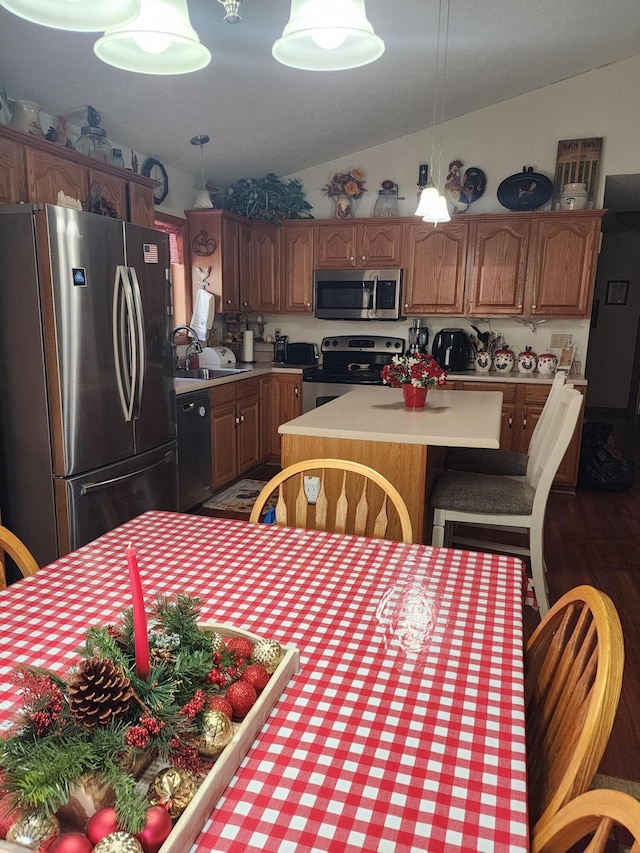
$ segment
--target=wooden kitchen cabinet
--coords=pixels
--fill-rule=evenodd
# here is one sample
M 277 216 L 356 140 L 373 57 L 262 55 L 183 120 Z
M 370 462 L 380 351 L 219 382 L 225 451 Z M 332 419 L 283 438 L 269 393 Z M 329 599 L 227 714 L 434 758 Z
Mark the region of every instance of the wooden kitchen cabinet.
M 279 255 L 280 243 L 280 227 L 255 223 L 252 228 L 252 272 L 253 310 L 268 313 L 275 313 L 280 311 L 280 259 Z
M 210 388 L 212 460 L 212 473 L 213 487 L 216 491 L 258 465 L 260 460 L 260 389 L 259 378 L 254 378 Z
M 466 310 L 468 314 L 490 316 L 522 314 L 525 302 L 525 290 L 531 230 L 531 218 L 514 218 L 498 217 L 472 223 L 471 230 L 471 248 L 466 303 Z
M 455 390 L 488 391 L 503 391 L 502 425 L 500 443 L 501 449 L 512 450 L 527 453 L 532 433 L 544 407 L 548 395 L 552 384 L 475 382 L 471 381 L 456 381 Z M 555 491 L 574 491 L 577 482 L 582 426 L 582 416 L 576 428 L 574 435 L 556 474 L 553 485 Z M 584 395 L 584 386 L 574 386 Z
M 273 373 L 271 377 L 272 381 L 271 395 L 272 403 L 272 438 L 271 445 L 272 455 L 281 456 L 281 437 L 278 432 L 279 426 L 297 417 L 302 414 L 302 375 L 298 373 Z
M 404 313 L 411 315 L 461 315 L 464 309 L 465 269 L 467 253 L 469 228 L 467 222 L 458 220 L 435 227 L 422 222 L 411 223 L 406 228 L 404 255 Z
M 0 126 L 0 203 L 20 203 L 57 204 L 59 191 L 84 203 L 88 198 L 93 180 L 99 184 L 100 194 L 113 204 L 120 219 L 149 227 L 154 227 L 154 209 L 153 190 L 155 182 L 145 177 L 102 162 L 70 149 L 5 126 Z
M 280 237 L 280 281 L 281 285 L 280 302 L 280 310 L 286 314 L 311 314 L 313 310 L 314 234 L 314 228 L 307 225 L 285 222 Z
M 402 265 L 402 246 L 403 224 L 399 222 L 391 223 L 371 219 L 364 223 L 330 221 L 326 223 L 315 223 L 315 265 L 317 269 L 376 268 L 394 268 Z

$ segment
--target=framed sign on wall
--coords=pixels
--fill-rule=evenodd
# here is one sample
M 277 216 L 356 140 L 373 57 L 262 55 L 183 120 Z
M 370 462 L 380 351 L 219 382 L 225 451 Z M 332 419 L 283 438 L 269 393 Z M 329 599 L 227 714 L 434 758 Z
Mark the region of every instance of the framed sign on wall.
M 629 280 L 611 280 L 607 282 L 606 301 L 606 305 L 626 305 L 627 303 Z

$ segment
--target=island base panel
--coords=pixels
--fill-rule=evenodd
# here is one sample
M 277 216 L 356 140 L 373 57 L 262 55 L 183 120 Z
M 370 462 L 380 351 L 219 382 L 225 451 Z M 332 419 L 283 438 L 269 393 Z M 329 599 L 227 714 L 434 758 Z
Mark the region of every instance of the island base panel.
M 282 467 L 311 458 L 330 458 L 345 459 L 367 465 L 386 477 L 397 489 L 406 503 L 413 527 L 414 542 L 422 543 L 425 518 L 427 475 L 427 446 L 381 442 L 365 442 L 356 440 L 285 434 L 282 437 Z M 388 538 L 401 539 L 399 525 L 394 523 L 390 527 Z M 328 494 L 331 501 L 337 499 L 337 495 Z M 428 536 L 430 541 L 431 532 L 429 526 Z

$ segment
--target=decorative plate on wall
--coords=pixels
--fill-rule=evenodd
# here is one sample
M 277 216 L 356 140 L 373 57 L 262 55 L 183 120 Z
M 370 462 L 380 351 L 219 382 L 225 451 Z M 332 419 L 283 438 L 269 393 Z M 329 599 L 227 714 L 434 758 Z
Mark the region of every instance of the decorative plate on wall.
M 152 158 L 148 158 L 141 167 L 141 174 L 159 182 L 161 186 L 155 187 L 153 192 L 155 204 L 160 204 L 166 197 L 168 193 L 168 178 L 167 173 L 163 165 L 158 161 Z
M 513 175 L 503 180 L 497 190 L 497 197 L 500 204 L 512 211 L 533 211 L 539 209 L 551 199 L 553 192 L 553 185 L 550 179 L 544 175 L 533 171 L 533 167 L 523 167 L 522 172 Z

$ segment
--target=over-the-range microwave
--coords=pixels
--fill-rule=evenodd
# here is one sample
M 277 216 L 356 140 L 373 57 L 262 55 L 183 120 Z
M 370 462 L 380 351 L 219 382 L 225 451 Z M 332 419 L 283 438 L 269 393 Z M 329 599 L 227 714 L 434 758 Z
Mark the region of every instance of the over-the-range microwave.
M 314 314 L 316 318 L 334 320 L 402 320 L 402 269 L 373 270 L 349 269 L 347 270 L 315 270 L 314 275 Z

